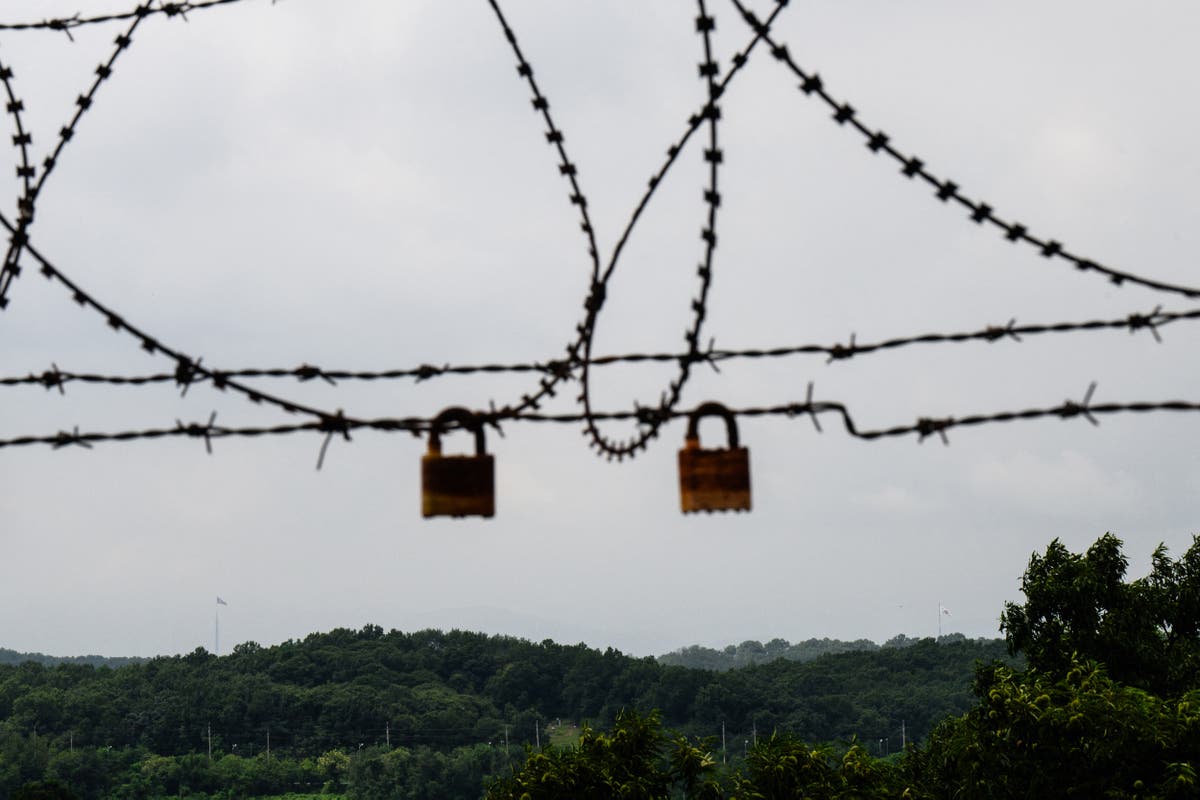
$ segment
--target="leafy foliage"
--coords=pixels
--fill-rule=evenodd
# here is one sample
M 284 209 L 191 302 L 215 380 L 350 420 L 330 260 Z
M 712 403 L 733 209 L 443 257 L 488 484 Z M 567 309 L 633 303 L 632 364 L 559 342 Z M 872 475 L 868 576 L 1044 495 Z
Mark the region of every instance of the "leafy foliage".
M 1034 669 L 1023 675 L 1003 666 L 981 670 L 978 687 L 981 703 L 966 716 L 944 722 L 917 756 L 925 782 L 959 796 L 979 798 L 1048 797 L 1194 797 L 1198 795 L 1195 767 L 1200 748 L 1200 690 L 1190 691 L 1177 700 L 1165 700 L 1135 687 L 1122 686 L 1111 679 L 1096 662 L 1072 659 L 1065 673 L 1049 673 Z
M 1073 554 L 1056 538 L 1043 555 L 1033 554 L 1020 586 L 1027 598 L 1023 606 L 1008 602 L 1000 619 L 1011 651 L 1025 653 L 1031 666 L 1044 671 L 1066 671 L 1075 655 L 1103 662 L 1114 680 L 1164 695 L 1175 695 L 1197 685 L 1200 674 L 1200 537 L 1196 537 L 1184 556 L 1175 562 L 1162 544 L 1153 552 L 1151 574 L 1128 583 L 1123 580 L 1128 564 L 1119 538 L 1106 533 L 1083 554 Z
M 529 754 L 527 761 L 509 777 L 493 782 L 487 793 L 488 800 L 539 800 L 632 798 L 654 800 L 676 797 L 692 800 L 714 800 L 727 797 L 754 800 L 774 798 L 876 798 L 899 797 L 905 789 L 904 776 L 894 764 L 873 758 L 856 743 L 840 753 L 830 746 L 811 748 L 792 735 L 777 732 L 755 744 L 745 760 L 745 769 L 727 775 L 719 769 L 712 752 L 713 740 L 695 741 L 663 729 L 656 713 L 644 716 L 622 711 L 610 733 L 587 730 L 577 747 L 547 748 Z
M 239 798 L 282 791 L 343 792 L 355 798 L 470 796 L 480 790 L 484 776 L 502 774 L 536 736 L 535 725 L 559 718 L 613 725 L 621 708 L 661 709 L 662 718 L 694 742 L 718 732 L 724 720 L 738 757 L 753 730 L 787 729 L 817 742 L 861 735 L 896 739 L 903 719 L 912 737 L 924 736 L 946 713 L 962 713 L 970 707 L 970 669 L 975 660 L 1004 656 L 1003 642 L 918 642 L 910 647 L 822 657 L 803 664 L 787 660 L 721 673 L 670 666 L 609 651 L 454 631 L 387 632 L 370 624 L 359 631 L 340 629 L 271 647 L 245 642 L 220 659 L 200 649 L 184 656 L 151 660 L 115 669 L 76 664 L 0 666 L 0 798 L 32 782 L 56 777 L 82 798 L 202 794 L 228 791 Z M 665 752 L 682 759 L 673 769 L 700 785 L 706 780 L 704 755 L 669 746 Z M 206 757 L 211 725 L 213 758 Z M 504 748 L 506 726 L 513 746 Z
M 586 726 L 577 745 L 564 748 L 547 747 L 535 752 L 530 751 L 524 765 L 510 776 L 493 783 L 486 796 L 498 800 L 550 800 L 569 797 L 584 800 L 608 800 L 615 797 L 648 800 L 667 796 L 673 783 L 686 779 L 693 784 L 703 784 L 705 775 L 715 762 L 702 754 L 698 759 L 687 753 L 669 761 L 664 754 L 667 738 L 656 713 L 643 716 L 630 710 L 619 712 L 611 732 L 603 733 Z

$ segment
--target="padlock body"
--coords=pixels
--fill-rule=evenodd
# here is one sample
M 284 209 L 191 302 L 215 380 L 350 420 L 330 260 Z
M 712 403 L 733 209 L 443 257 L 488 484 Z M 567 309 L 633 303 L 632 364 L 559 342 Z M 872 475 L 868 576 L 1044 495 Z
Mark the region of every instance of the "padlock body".
M 748 448 L 716 449 L 704 449 L 696 447 L 686 447 L 679 451 L 679 470 L 681 505 L 683 513 L 692 513 L 702 511 L 749 511 L 751 507 L 751 495 Z
M 493 517 L 495 512 L 494 475 L 494 459 L 491 454 L 473 455 L 447 455 L 425 454 L 422 458 L 422 515 L 427 518 L 440 516 L 461 517 L 470 516 Z

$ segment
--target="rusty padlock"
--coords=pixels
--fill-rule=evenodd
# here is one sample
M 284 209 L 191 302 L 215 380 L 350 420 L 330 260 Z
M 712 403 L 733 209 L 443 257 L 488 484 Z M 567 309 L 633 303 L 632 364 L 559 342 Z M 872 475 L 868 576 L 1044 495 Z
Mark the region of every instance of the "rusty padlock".
M 722 511 L 732 510 L 748 512 L 751 508 L 751 493 L 748 448 L 739 447 L 739 438 L 734 415 L 723 404 L 707 401 L 690 413 L 684 448 L 678 454 L 681 504 L 683 513 Z M 724 417 L 727 429 L 728 447 L 721 449 L 704 449 L 700 447 L 698 427 L 700 418 L 712 415 Z
M 495 506 L 494 483 L 494 457 L 485 452 L 483 425 L 477 414 L 460 407 L 450 407 L 439 413 L 432 421 L 427 452 L 422 458 L 422 516 L 426 518 L 440 516 L 462 517 L 469 516 L 493 517 Z M 445 424 L 455 421 L 475 435 L 475 455 L 442 455 L 441 438 Z

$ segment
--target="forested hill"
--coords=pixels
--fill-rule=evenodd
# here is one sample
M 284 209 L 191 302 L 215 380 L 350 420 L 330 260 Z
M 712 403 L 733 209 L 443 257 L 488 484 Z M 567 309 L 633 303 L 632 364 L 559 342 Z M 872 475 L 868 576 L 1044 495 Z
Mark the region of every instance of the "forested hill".
M 1006 658 L 1002 643 L 962 641 L 943 645 L 925 639 L 910 647 L 829 656 L 805 663 L 784 660 L 734 671 L 716 672 L 664 665 L 651 658 L 631 658 L 618 652 L 454 631 L 389 632 L 371 624 L 358 631 L 340 629 L 267 648 L 245 642 L 220 659 L 199 648 L 188 656 L 163 657 L 114 669 L 77 664 L 0 666 L 0 725 L 9 732 L 71 739 L 78 744 L 144 748 L 165 755 L 201 751 L 211 727 L 215 747 L 263 748 L 268 729 L 276 752 L 320 753 L 333 748 L 383 743 L 448 747 L 498 740 L 508 728 L 512 742 L 533 741 L 536 721 L 558 719 L 609 724 L 621 708 L 661 709 L 666 722 L 682 730 L 710 735 L 724 722 L 730 732 L 786 728 L 814 742 L 846 737 L 897 737 L 903 721 L 910 737 L 922 737 L 946 714 L 963 712 L 970 706 L 973 663 Z
M 736 645 L 731 644 L 719 650 L 699 645 L 688 646 L 658 657 L 659 662 L 664 664 L 720 671 L 767 663 L 779 659 L 798 661 L 810 661 L 821 656 L 849 652 L 875 652 L 882 648 L 910 646 L 920 641 L 900 633 L 881 645 L 867 639 L 848 641 L 825 638 L 820 639 L 812 638 L 793 644 L 782 638 L 773 639 L 765 644 L 755 640 L 748 640 Z M 962 633 L 954 633 L 940 637 L 937 642 L 945 644 L 966 641 Z
M 97 666 L 119 667 L 146 661 L 148 659 L 136 657 L 107 657 L 96 655 L 70 656 L 66 657 L 46 655 L 41 653 L 25 653 L 0 647 L 0 664 L 7 664 L 14 665 L 26 662 L 35 662 L 43 665 L 50 666 L 62 663 Z

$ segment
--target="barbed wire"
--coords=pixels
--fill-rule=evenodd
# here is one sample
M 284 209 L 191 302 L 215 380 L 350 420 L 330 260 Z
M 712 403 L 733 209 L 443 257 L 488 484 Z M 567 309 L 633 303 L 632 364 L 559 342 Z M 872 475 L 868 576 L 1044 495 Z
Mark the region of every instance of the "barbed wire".
M 570 202 L 578 208 L 592 271 L 584 306 L 585 314 L 563 359 L 516 364 L 450 365 L 370 372 L 328 371 L 306 364 L 294 369 L 216 370 L 136 326 L 66 276 L 33 246 L 28 233 L 38 196 L 85 113 L 142 20 L 154 14 L 185 17 L 188 11 L 230 4 L 239 0 L 206 0 L 192 3 L 145 3 L 128 12 L 84 18 L 79 15 L 36 23 L 0 24 L 0 30 L 49 29 L 67 33 L 80 25 L 132 20 L 109 59 L 98 67 L 91 87 L 77 98 L 75 116 L 63 127 L 37 181 L 27 153 L 33 139 L 24 126 L 10 68 L 0 65 L 19 154 L 18 176 L 24 183 L 15 223 L 0 214 L 0 221 L 12 236 L 0 274 L 0 310 L 7 304 L 6 292 L 21 271 L 20 260 L 25 253 L 38 262 L 42 275 L 68 289 L 77 303 L 100 314 L 111 328 L 134 337 L 147 352 L 166 356 L 176 363 L 172 373 L 130 377 L 67 373 L 55 366 L 40 375 L 0 379 L 0 385 L 38 384 L 62 392 L 67 381 L 137 385 L 173 380 L 185 394 L 193 383 L 209 382 L 218 390 L 232 389 L 253 402 L 316 417 L 300 424 L 234 428 L 215 425 L 215 411 L 207 423 L 176 423 L 175 427 L 111 433 L 60 432 L 53 436 L 29 436 L 0 440 L 0 448 L 34 444 L 90 446 L 95 442 L 188 436 L 202 438 L 210 453 L 214 437 L 279 435 L 307 431 L 325 433 L 317 468 L 335 434 L 348 439 L 354 430 L 425 432 L 431 420 L 420 417 L 362 419 L 289 400 L 240 383 L 242 378 L 293 377 L 303 381 L 319 378 L 328 382 L 413 377 L 420 381 L 443 375 L 492 372 L 539 372 L 538 388 L 510 404 L 480 412 L 481 419 L 498 430 L 505 421 L 582 423 L 590 445 L 610 459 L 636 455 L 669 421 L 690 414 L 677 408 L 694 364 L 736 359 L 822 353 L 830 362 L 917 344 L 975 341 L 1020 340 L 1020 336 L 1120 328 L 1149 331 L 1160 341 L 1158 328 L 1170 322 L 1200 317 L 1200 311 L 1135 313 L 1123 319 L 1017 326 L 1015 322 L 964 333 L 932 333 L 861 344 L 852 334 L 848 343 L 734 350 L 701 349 L 700 340 L 711 285 L 720 198 L 718 178 L 723 156 L 718 140 L 719 100 L 760 41 L 770 47 L 772 56 L 799 77 L 805 95 L 815 95 L 833 110 L 835 122 L 859 130 L 871 152 L 889 154 L 909 177 L 920 177 L 934 187 L 942 202 L 953 200 L 970 210 L 970 219 L 1002 228 L 1009 240 L 1038 247 L 1044 257 L 1065 259 L 1081 270 L 1102 273 L 1113 281 L 1196 297 L 1200 290 L 1168 284 L 1110 268 L 1071 253 L 1056 241 L 1033 237 L 1023 225 L 996 217 L 988 204 L 965 197 L 953 181 L 939 179 L 925 169 L 923 161 L 895 150 L 886 134 L 865 127 L 850 104 L 833 99 L 819 76 L 797 66 L 786 46 L 771 38 L 771 26 L 788 1 L 778 0 L 765 22 L 736 0 L 731 1 L 754 34 L 722 76 L 713 48 L 714 19 L 703 0 L 697 0 L 696 32 L 702 37 L 703 59 L 698 68 L 708 97 L 651 179 L 602 271 L 594 230 L 576 167 L 564 147 L 565 136 L 549 114 L 549 103 L 496 0 L 488 0 L 517 60 L 517 70 L 532 92 L 532 105 L 546 123 L 546 140 L 556 151 L 559 173 L 570 183 Z M 703 257 L 698 269 L 699 296 L 692 300 L 693 320 L 685 335 L 687 350 L 681 353 L 637 353 L 592 357 L 594 338 L 610 279 L 642 214 L 692 136 L 702 125 L 708 128 Z M 844 404 L 813 402 L 811 383 L 806 403 L 742 408 L 735 416 L 808 416 L 820 431 L 819 414 L 839 413 L 849 435 L 866 440 L 914 434 L 921 439 L 958 427 L 1055 415 L 1066 418 L 1082 415 L 1095 424 L 1097 414 L 1200 409 L 1189 400 L 1090 406 L 1092 388 L 1081 403 L 1066 401 L 1061 406 L 962 417 L 922 418 L 914 425 L 859 431 Z M 677 362 L 679 371 L 654 407 L 615 412 L 595 411 L 591 397 L 592 366 L 648 361 Z M 539 406 L 563 381 L 580 380 L 579 414 L 543 414 Z M 601 432 L 598 422 L 636 421 L 633 437 L 619 442 Z
M 8 115 L 12 117 L 15 131 L 11 139 L 18 152 L 20 161 L 17 167 L 17 176 L 22 180 L 22 195 L 18 201 L 17 223 L 0 268 L 0 311 L 9 305 L 6 295 L 8 286 L 19 271 L 18 262 L 21 248 L 15 243 L 24 241 L 27 229 L 32 220 L 33 208 L 32 196 L 34 169 L 29 162 L 29 148 L 32 143 L 32 134 L 25 129 L 22 114 L 25 105 L 17 96 L 13 84 L 14 73 L 11 67 L 0 62 L 0 79 L 3 83 L 7 101 L 5 108 Z
M 114 40 L 115 48 L 107 60 L 96 68 L 94 81 L 85 93 L 79 95 L 75 102 L 76 109 L 68 123 L 60 129 L 54 148 L 44 160 L 42 172 L 36 183 L 32 183 L 36 169 L 28 163 L 26 148 L 32 143 L 32 135 L 22 129 L 19 113 L 23 105 L 13 97 L 9 82 L 13 75 L 8 69 L 5 81 L 10 97 L 10 110 L 16 120 L 23 164 L 18 169 L 18 175 L 24 180 L 24 193 L 18 202 L 19 215 L 15 230 L 5 222 L 12 232 L 4 261 L 0 269 L 0 310 L 6 309 L 8 302 L 7 294 L 13 282 L 20 274 L 19 260 L 28 240 L 28 230 L 34 219 L 36 202 L 68 142 L 72 140 L 83 116 L 93 105 L 101 84 L 110 78 L 117 59 L 132 43 L 132 35 L 146 15 L 136 15 L 128 28 Z
M 0 23 L 0 31 L 13 31 L 46 30 L 65 33 L 70 38 L 72 30 L 80 27 L 134 19 L 139 20 L 149 16 L 160 14 L 170 17 L 179 16 L 186 19 L 186 13 L 236 3 L 241 0 L 194 0 L 190 2 L 169 2 L 161 0 L 157 6 L 149 2 L 140 4 L 130 11 L 96 15 L 89 17 L 84 17 L 77 13 L 71 17 L 61 17 L 21 23 Z M 276 0 L 270 0 L 273 6 Z
M 1041 238 L 1031 234 L 1025 225 L 1014 221 L 1008 221 L 996 215 L 992 206 L 981 200 L 973 200 L 961 193 L 959 185 L 952 180 L 939 178 L 927 170 L 924 161 L 914 155 L 907 156 L 893 146 L 890 137 L 882 130 L 872 130 L 859 120 L 856 109 L 847 102 L 837 100 L 827 91 L 824 81 L 817 72 L 809 72 L 796 63 L 787 45 L 772 39 L 768 24 L 762 22 L 738 0 L 730 0 L 749 27 L 771 47 L 771 55 L 801 79 L 800 89 L 807 96 L 819 98 L 833 112 L 832 119 L 843 127 L 848 126 L 864 137 L 869 152 L 890 156 L 901 168 L 902 174 L 910 178 L 919 177 L 935 189 L 935 196 L 944 203 L 954 200 L 970 212 L 967 218 L 981 225 L 986 222 L 998 228 L 1008 241 L 1025 243 L 1037 249 L 1043 257 L 1068 261 L 1081 271 L 1098 273 L 1107 276 L 1112 284 L 1119 286 L 1127 282 L 1158 291 L 1183 295 L 1191 299 L 1200 298 L 1200 288 L 1167 283 L 1105 266 L 1091 259 L 1070 252 L 1058 240 Z
M 76 303 L 100 313 L 113 330 L 126 333 L 138 340 L 142 349 L 152 354 L 163 353 L 176 361 L 174 377 L 184 392 L 194 383 L 206 378 L 218 389 L 232 389 L 253 402 L 274 405 L 289 413 L 305 413 L 318 417 L 324 425 L 342 426 L 355 421 L 353 417 L 316 408 L 253 389 L 227 377 L 225 373 L 203 366 L 202 361 L 166 344 L 133 324 L 68 277 L 45 257 L 0 214 L 0 221 L 39 264 L 42 275 L 70 290 Z M 593 279 L 586 307 L 588 317 L 578 328 L 579 338 L 567 347 L 568 356 L 575 359 L 580 349 L 590 345 L 597 316 L 602 306 L 606 283 L 612 276 L 622 246 L 657 186 L 675 161 L 682 146 L 705 118 L 715 125 L 717 115 L 715 100 L 745 63 L 746 56 L 760 38 L 756 35 L 717 87 L 713 88 L 712 75 L 705 75 L 705 70 L 717 68 L 711 60 L 701 66 L 701 74 L 710 80 L 709 99 L 701 113 L 692 116 L 680 145 L 669 149 L 667 163 L 660 169 L 643 199 L 635 211 L 604 275 Z M 495 0 L 489 1 L 518 60 L 518 74 L 527 81 L 534 95 L 532 103 L 548 126 L 547 139 L 556 149 L 561 159 L 559 170 L 572 186 L 571 202 L 580 207 L 583 229 L 588 238 L 594 277 L 598 274 L 599 264 L 592 227 L 587 212 L 587 202 L 577 181 L 577 171 L 567 156 L 563 143 L 565 138 L 549 114 L 549 103 L 533 79 L 533 71 Z M 523 395 L 518 403 L 505 405 L 496 412 L 503 419 L 530 409 L 537 410 L 545 397 L 555 395 L 557 384 L 568 377 L 570 373 L 559 372 L 542 378 L 534 393 Z M 682 372 L 685 377 L 671 384 L 672 405 L 677 402 L 690 365 L 683 365 Z M 704 232 L 710 260 L 715 238 L 711 224 Z M 710 213 L 714 213 L 718 201 L 714 185 L 707 194 Z M 697 28 L 707 39 L 713 26 L 697 22 Z M 713 147 L 708 157 L 714 169 L 719 160 L 719 154 Z M 696 319 L 703 320 L 703 302 L 696 301 Z M 638 446 L 643 448 L 653 432 L 644 434 Z M 698 322 L 690 339 L 698 337 Z M 585 412 L 585 418 L 594 426 L 594 419 Z M 787 3 L 777 3 L 775 14 Z M 705 287 L 708 279 L 702 274 Z
M 1132 333 L 1146 329 L 1161 343 L 1159 328 L 1172 322 L 1200 319 L 1200 309 L 1179 312 L 1165 311 L 1159 306 L 1147 313 L 1134 312 L 1116 319 L 1017 325 L 1015 318 L 1002 325 L 991 325 L 974 331 L 951 333 L 929 333 L 870 342 L 858 342 L 853 334 L 847 344 L 807 344 L 770 348 L 718 349 L 712 342 L 706 350 L 695 352 L 624 353 L 590 358 L 589 366 L 609 366 L 626 363 L 679 362 L 707 363 L 714 366 L 722 362 L 743 359 L 779 358 L 800 355 L 823 355 L 832 363 L 864 355 L 887 352 L 915 345 L 978 342 L 992 343 L 1002 340 L 1023 343 L 1022 336 L 1029 336 L 1125 329 Z M 517 363 L 497 363 L 470 365 L 432 365 L 375 371 L 326 369 L 306 363 L 294 368 L 245 368 L 233 370 L 212 370 L 216 380 L 235 378 L 292 378 L 302 383 L 321 380 L 335 387 L 339 381 L 374 381 L 412 378 L 418 383 L 445 376 L 458 375 L 537 372 L 552 376 L 570 376 L 581 369 L 582 361 L 549 360 Z M 24 376 L 0 377 L 0 387 L 37 385 L 61 391 L 68 382 L 137 386 L 178 381 L 178 374 L 173 372 L 133 376 L 106 375 L 63 371 L 54 363 L 49 370 Z M 209 380 L 206 376 L 198 376 L 193 383 Z
M 716 26 L 715 18 L 707 13 L 705 0 L 697 0 L 698 15 L 694 25 L 703 42 L 703 61 L 698 66 L 699 78 L 705 82 L 708 99 L 703 113 L 689 120 L 689 135 L 702 121 L 706 121 L 709 135 L 704 157 L 708 167 L 708 187 L 703 193 L 708 217 L 700 235 L 704 245 L 704 257 L 697 271 L 700 279 L 699 297 L 692 302 L 693 323 L 684 336 L 688 344 L 688 358 L 680 359 L 678 376 L 662 394 L 659 407 L 663 412 L 673 409 L 679 401 L 698 350 L 698 341 L 706 314 L 716 242 L 716 219 L 720 196 L 718 182 L 719 170 L 723 157 L 718 141 L 718 124 L 720 113 L 717 101 L 721 94 L 717 81 L 719 66 L 713 57 L 712 34 Z M 601 433 L 592 409 L 590 361 L 600 303 L 589 308 L 580 381 L 582 386 L 579 401 L 583 404 L 585 433 L 589 438 L 589 444 L 610 458 L 632 456 L 657 435 L 661 423 L 652 422 L 626 441 L 615 441 Z M 606 283 L 614 271 L 622 249 L 645 205 L 637 207 L 628 227 L 616 247 L 604 277 Z M 657 187 L 658 182 L 653 180 L 646 194 L 647 200 Z M 776 12 L 784 6 L 776 4 Z M 676 154 L 668 153 L 673 160 Z
M 347 420 L 341 410 L 334 412 L 291 401 L 247 386 L 203 365 L 202 358 L 195 358 L 162 342 L 123 318 L 67 277 L 39 252 L 32 242 L 25 241 L 24 250 L 39 263 L 41 273 L 48 279 L 57 282 L 72 292 L 73 299 L 81 306 L 92 309 L 104 317 L 108 326 L 118 333 L 125 333 L 137 339 L 144 350 L 152 355 L 163 354 L 173 359 L 176 363 L 174 378 L 184 395 L 200 379 L 208 379 L 217 390 L 232 390 L 242 395 L 252 403 L 273 405 L 290 414 L 301 413 L 317 417 L 320 425 L 341 427 Z M 12 230 L 11 224 L 0 216 L 0 223 Z
M 581 188 L 576 166 L 567 153 L 564 134 L 554 121 L 549 109 L 549 100 L 542 92 L 534 76 L 532 66 L 525 56 L 497 1 L 488 0 L 516 59 L 518 75 L 525 81 L 532 94 L 531 104 L 546 125 L 545 137 L 559 157 L 558 172 L 570 185 L 569 201 L 578 209 L 581 229 L 585 236 L 591 270 L 590 285 L 595 288 L 598 284 L 600 265 L 598 249 L 588 207 L 588 201 Z M 558 384 L 569 376 L 555 372 L 542 379 L 532 393 L 522 395 L 518 402 L 504 406 L 505 412 L 516 413 L 530 409 L 539 410 L 544 399 L 555 396 Z M 566 346 L 567 357 L 572 360 L 577 359 L 583 331 L 577 328 L 580 337 Z
M 1054 406 L 956 416 L 920 416 L 914 423 L 882 428 L 859 428 L 846 404 L 814 400 L 814 385 L 810 382 L 805 400 L 766 406 L 752 406 L 729 410 L 732 416 L 750 418 L 763 417 L 808 418 L 819 433 L 823 431 L 818 417 L 823 414 L 835 414 L 841 418 L 846 433 L 855 438 L 868 441 L 916 435 L 919 443 L 935 435 L 948 445 L 947 431 L 958 428 L 1056 417 L 1065 420 L 1082 417 L 1095 426 L 1099 425 L 1098 417 L 1124 413 L 1144 413 L 1164 411 L 1200 412 L 1200 402 L 1181 400 L 1094 404 L 1092 400 L 1097 384 L 1093 381 L 1080 401 L 1068 399 Z M 323 421 L 271 426 L 229 427 L 215 425 L 215 411 L 206 422 L 185 423 L 177 419 L 174 427 L 107 432 L 60 431 L 54 435 L 24 436 L 0 440 L 0 449 L 41 444 L 58 449 L 72 445 L 90 448 L 93 443 L 186 437 L 202 439 L 211 455 L 211 440 L 235 437 L 256 437 L 286 435 L 305 432 L 317 432 L 327 434 L 316 467 L 320 469 L 329 439 L 336 433 L 343 433 L 348 440 L 350 431 L 406 432 L 418 437 L 430 429 L 433 418 L 416 416 L 362 420 L 342 420 L 336 431 Z M 636 421 L 641 425 L 661 427 L 670 421 L 690 416 L 696 410 L 637 408 L 631 410 L 592 413 L 595 419 L 603 421 Z M 500 422 L 575 424 L 585 421 L 581 413 L 552 414 L 524 412 L 502 417 L 494 412 L 480 411 L 476 414 L 484 422 L 498 427 Z M 462 427 L 450 423 L 446 428 Z

